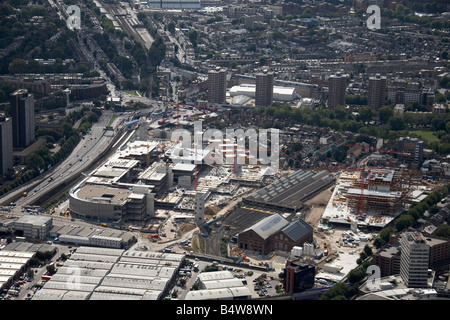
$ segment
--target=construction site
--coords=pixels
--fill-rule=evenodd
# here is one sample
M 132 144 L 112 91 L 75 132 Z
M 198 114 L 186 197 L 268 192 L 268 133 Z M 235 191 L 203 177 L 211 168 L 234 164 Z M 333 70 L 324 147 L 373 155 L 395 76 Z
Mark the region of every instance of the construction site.
M 173 122 L 159 121 L 158 126 L 152 116 L 134 122 L 129 126 L 130 138 L 104 164 L 87 174 L 85 179 L 71 190 L 70 209 L 73 217 L 105 223 L 109 227 L 138 231 L 138 247 L 145 248 L 149 246 L 168 252 L 195 253 L 252 264 L 268 266 L 281 270 L 293 246 L 303 245 L 309 234 L 295 221 L 306 222 L 311 228 L 313 251 L 306 259 L 317 266 L 319 278 L 337 281 L 355 266 L 357 253 L 361 251 L 365 243 L 373 240 L 381 229 L 388 225 L 407 208 L 412 192 L 424 188 L 419 176 L 394 162 L 394 151 L 377 149 L 371 151 L 389 153 L 389 167 L 365 166 L 372 154 L 363 156 L 356 167 L 328 167 L 312 169 L 284 169 L 281 165 L 274 173 L 270 164 L 264 164 L 255 158 L 249 143 L 242 144 L 237 137 L 224 134 L 205 138 L 204 134 L 209 128 L 207 118 L 202 122 L 204 129 L 199 132 L 192 121 L 202 119 L 206 112 L 192 112 L 188 121 L 184 110 L 177 104 L 172 110 Z M 266 235 L 255 245 L 254 239 L 239 243 L 239 234 L 254 232 Z M 185 138 L 172 139 L 172 133 L 181 127 L 191 135 L 186 144 Z M 195 134 L 202 136 L 200 145 L 195 143 Z M 283 225 L 277 228 L 270 221 L 281 221 Z M 166 106 L 163 116 L 170 111 Z M 264 253 L 257 248 L 266 248 Z M 270 146 L 264 145 L 265 152 Z

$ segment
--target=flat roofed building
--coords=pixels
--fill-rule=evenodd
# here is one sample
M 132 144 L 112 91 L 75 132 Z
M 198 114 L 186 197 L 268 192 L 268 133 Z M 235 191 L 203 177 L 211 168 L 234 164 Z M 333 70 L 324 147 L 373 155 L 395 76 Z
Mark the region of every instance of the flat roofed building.
M 343 75 L 339 73 L 329 76 L 329 83 L 328 104 L 328 108 L 334 109 L 338 106 L 345 106 L 346 93 L 347 81 L 347 75 Z
M 110 187 L 106 185 L 84 184 L 83 182 L 80 186 L 75 188 L 70 191 L 70 196 L 69 201 L 70 209 L 74 216 L 82 219 L 99 221 L 109 223 L 118 223 L 128 221 L 142 221 L 150 213 L 151 207 L 149 202 L 151 197 L 149 193 L 139 193 L 129 189 Z
M 8 171 L 13 169 L 14 162 L 13 149 L 13 135 L 12 122 L 12 118 L 0 115 L 0 175 L 5 175 Z
M 255 102 L 255 106 L 260 107 L 270 106 L 273 102 L 273 94 L 274 76 L 274 72 L 265 71 L 264 72 L 256 74 Z
M 22 231 L 24 236 L 24 237 L 28 238 L 39 239 L 43 240 L 47 237 L 52 227 L 53 222 L 53 218 L 45 216 L 25 215 L 14 222 L 14 229 L 17 231 Z
M 384 105 L 386 96 L 386 92 L 387 78 L 378 74 L 375 76 L 369 78 L 368 97 L 368 105 L 374 112 L 378 112 L 379 109 Z
M 380 268 L 380 272 L 382 277 L 388 276 L 400 273 L 400 255 L 401 253 L 399 245 L 397 246 L 389 246 L 388 248 L 384 248 L 380 250 L 372 255 L 372 264 L 377 266 Z
M 284 287 L 286 292 L 292 292 L 294 293 L 303 291 L 310 288 L 314 287 L 315 266 L 300 262 L 299 260 L 286 260 L 286 266 L 284 270 Z
M 34 94 L 29 94 L 27 89 L 19 89 L 10 94 L 10 110 L 12 119 L 13 139 L 13 147 L 25 148 L 35 140 L 35 123 L 34 100 Z
M 227 74 L 227 68 L 219 68 L 215 70 L 210 70 L 208 73 L 208 103 L 216 103 L 220 104 L 226 102 Z
M 403 232 L 400 241 L 401 249 L 400 274 L 407 287 L 420 288 L 427 287 L 429 260 L 429 255 L 430 247 L 426 240 L 420 232 Z

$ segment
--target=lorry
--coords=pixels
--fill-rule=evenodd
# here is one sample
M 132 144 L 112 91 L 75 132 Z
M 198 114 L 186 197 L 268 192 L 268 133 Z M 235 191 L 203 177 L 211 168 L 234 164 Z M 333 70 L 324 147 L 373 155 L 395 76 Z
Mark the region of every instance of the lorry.
M 165 248 L 164 251 L 166 253 L 171 253 L 172 251 L 172 249 L 170 248 Z
M 43 281 L 48 281 L 52 278 L 49 276 L 42 276 L 41 279 Z
M 162 125 L 166 123 L 168 119 L 166 118 L 164 118 L 158 121 L 158 125 Z

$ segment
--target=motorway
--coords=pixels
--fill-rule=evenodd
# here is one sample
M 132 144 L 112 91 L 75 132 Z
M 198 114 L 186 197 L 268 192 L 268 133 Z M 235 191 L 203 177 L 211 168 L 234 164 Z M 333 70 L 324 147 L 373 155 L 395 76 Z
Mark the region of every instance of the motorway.
M 120 116 L 116 118 L 113 124 L 114 131 L 108 131 L 104 130 L 114 114 L 110 111 L 105 111 L 99 119 L 99 121 L 93 125 L 90 133 L 86 134 L 73 151 L 63 162 L 50 169 L 35 179 L 0 199 L 0 203 L 7 205 L 15 198 L 21 197 L 15 201 L 17 207 L 22 206 L 29 206 L 35 203 L 48 191 L 56 187 L 66 180 L 70 180 L 69 178 L 81 175 L 83 171 L 90 167 L 97 156 L 107 149 L 110 144 L 119 130 L 119 124 L 124 118 Z M 29 192 L 27 196 L 19 197 L 25 191 Z

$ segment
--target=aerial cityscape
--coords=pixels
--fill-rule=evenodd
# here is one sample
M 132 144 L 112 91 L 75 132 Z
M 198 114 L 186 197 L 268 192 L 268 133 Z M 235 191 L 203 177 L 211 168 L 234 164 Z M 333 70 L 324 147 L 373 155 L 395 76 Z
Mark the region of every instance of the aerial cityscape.
M 86 0 L 5 0 L 0 5 L 0 300 L 162 300 L 181 301 L 173 315 L 274 315 L 271 301 L 352 300 L 405 301 L 450 300 L 450 2 L 446 0 Z M 247 303 L 246 308 L 230 305 L 191 308 L 189 302 L 213 300 Z

